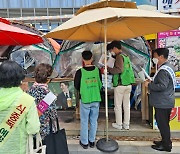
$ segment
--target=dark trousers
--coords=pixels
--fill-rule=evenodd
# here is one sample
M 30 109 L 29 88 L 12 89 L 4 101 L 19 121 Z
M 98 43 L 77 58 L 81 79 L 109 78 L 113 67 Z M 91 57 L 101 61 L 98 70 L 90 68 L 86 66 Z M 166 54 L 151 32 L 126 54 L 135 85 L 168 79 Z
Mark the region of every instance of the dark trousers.
M 159 128 L 162 139 L 162 143 L 164 147 L 168 147 L 173 145 L 172 144 L 170 137 L 170 128 L 169 124 L 171 111 L 173 109 L 169 108 L 167 109 L 155 108 L 155 120 L 156 118 L 158 128 Z

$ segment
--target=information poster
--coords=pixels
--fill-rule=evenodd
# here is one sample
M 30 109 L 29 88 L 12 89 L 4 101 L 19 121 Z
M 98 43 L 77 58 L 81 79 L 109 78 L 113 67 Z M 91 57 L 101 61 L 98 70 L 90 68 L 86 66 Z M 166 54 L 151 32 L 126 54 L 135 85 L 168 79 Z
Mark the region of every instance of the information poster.
M 175 71 L 177 72 L 180 71 L 180 30 L 175 30 L 171 31 L 163 32 L 158 33 L 158 48 L 164 48 L 164 47 L 168 48 L 170 52 L 169 55 L 168 59 L 171 64 L 175 67 Z
M 170 129 L 173 130 L 180 130 L 180 97 L 176 97 L 175 102 L 175 107 L 172 109 L 170 117 Z M 158 129 L 156 121 L 154 117 L 153 115 L 153 128 L 154 129 Z M 155 115 L 155 111 L 153 107 L 153 114 L 154 116 Z
M 158 2 L 158 9 L 159 11 L 168 10 L 177 11 L 180 7 L 180 0 L 160 0 L 156 1 Z

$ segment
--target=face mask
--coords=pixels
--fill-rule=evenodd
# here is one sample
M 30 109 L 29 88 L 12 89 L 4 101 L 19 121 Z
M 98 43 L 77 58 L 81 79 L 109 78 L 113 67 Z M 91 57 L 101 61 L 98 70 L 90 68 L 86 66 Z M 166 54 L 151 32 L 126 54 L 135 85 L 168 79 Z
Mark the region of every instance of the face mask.
M 152 60 L 156 65 L 158 63 L 158 59 L 157 58 L 153 58 Z
M 117 55 L 113 52 L 111 52 L 111 55 L 113 56 Z

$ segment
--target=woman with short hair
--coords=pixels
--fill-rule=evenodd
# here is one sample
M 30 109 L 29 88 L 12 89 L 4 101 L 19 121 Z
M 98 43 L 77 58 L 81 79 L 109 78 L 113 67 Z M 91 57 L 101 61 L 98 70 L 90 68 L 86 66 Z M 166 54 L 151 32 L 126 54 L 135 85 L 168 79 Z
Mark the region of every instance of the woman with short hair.
M 35 103 L 33 98 L 29 95 L 22 91 L 20 87 L 22 81 L 25 77 L 25 75 L 24 71 L 16 62 L 12 61 L 4 61 L 0 66 L 0 153 L 5 154 L 25 154 L 26 152 L 26 145 L 28 134 L 35 134 L 39 132 L 40 128 L 40 124 L 38 115 Z
M 35 69 L 34 77 L 36 82 L 32 85 L 28 92 L 29 94 L 35 98 L 36 105 L 38 105 L 41 101 L 50 91 L 48 87 L 49 79 L 48 79 L 51 75 L 53 71 L 53 69 L 51 65 L 43 63 L 40 63 Z M 51 117 L 52 120 L 55 120 L 57 116 L 56 105 L 54 101 L 43 114 L 39 117 L 40 119 L 41 126 L 40 127 L 40 133 L 43 141 L 45 137 L 46 136 L 50 133 L 49 121 Z M 55 130 L 55 126 L 53 124 L 53 130 Z

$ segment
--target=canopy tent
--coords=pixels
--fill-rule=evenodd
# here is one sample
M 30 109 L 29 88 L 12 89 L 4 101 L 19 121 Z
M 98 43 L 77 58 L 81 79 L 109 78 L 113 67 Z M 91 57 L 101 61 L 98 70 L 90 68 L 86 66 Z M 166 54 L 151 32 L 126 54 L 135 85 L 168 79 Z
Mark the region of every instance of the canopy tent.
M 76 70 L 82 66 L 81 53 L 83 51 L 86 49 L 90 50 L 93 52 L 94 60 L 94 64 L 100 67 L 100 65 L 98 62 L 101 56 L 104 52 L 104 48 L 103 47 L 104 43 L 100 43 L 89 42 L 89 43 L 73 41 L 64 41 L 62 44 L 61 51 L 58 55 L 56 60 L 55 61 L 54 65 L 57 70 L 58 70 L 59 74 L 59 76 L 64 77 L 74 77 Z M 122 41 L 121 42 L 123 47 L 123 51 L 130 56 L 135 74 L 136 78 L 139 78 L 138 73 L 139 72 L 141 71 L 141 67 L 145 69 L 148 73 L 149 72 L 150 66 L 150 51 L 149 46 L 143 37 L 138 37 L 136 38 L 130 39 Z
M 27 70 L 28 74 L 27 75 L 31 77 L 32 77 L 34 70 L 35 66 L 39 64 L 40 63 L 48 63 L 51 65 L 53 65 L 56 55 L 56 52 L 51 43 L 47 38 L 42 37 L 43 41 L 44 42 L 37 45 L 23 46 L 17 46 L 13 47 L 13 49 L 8 51 L 6 51 L 10 53 L 5 53 L 11 56 L 7 58 L 9 58 L 19 63 L 23 68 Z M 12 25 L 17 27 L 42 36 L 43 34 L 43 33 L 33 27 L 29 25 L 24 24 L 19 22 L 11 22 Z

